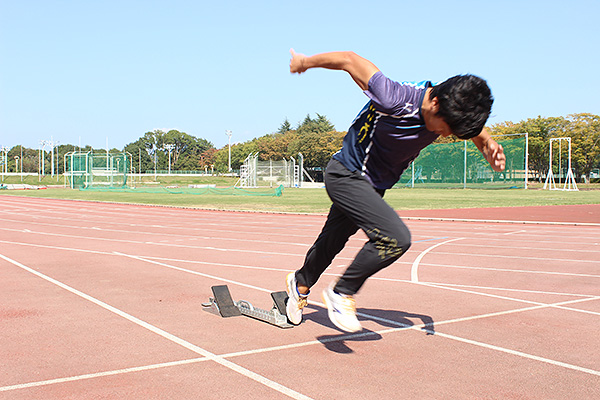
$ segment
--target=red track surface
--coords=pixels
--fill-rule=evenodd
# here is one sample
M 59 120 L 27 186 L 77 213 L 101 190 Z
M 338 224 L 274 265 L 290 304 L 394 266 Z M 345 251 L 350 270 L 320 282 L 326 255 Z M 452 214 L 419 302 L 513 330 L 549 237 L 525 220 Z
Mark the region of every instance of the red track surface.
M 36 199 L 0 196 L 0 399 L 277 399 L 282 398 L 350 399 L 430 398 L 437 399 L 600 399 L 600 206 L 543 207 L 508 209 L 401 212 L 402 216 L 420 216 L 431 220 L 406 220 L 413 234 L 413 247 L 403 258 L 368 281 L 356 298 L 364 331 L 354 336 L 341 333 L 329 321 L 318 294 L 351 260 L 365 238 L 360 234 L 354 237 L 314 289 L 301 326 L 284 330 L 244 317 L 224 319 L 202 311 L 201 306 L 211 295 L 210 286 L 227 283 L 234 298 L 247 300 L 259 307 L 270 308 L 269 291 L 282 290 L 286 272 L 297 269 L 325 219 L 321 216 L 221 212 Z M 434 218 L 561 222 L 565 224 L 529 224 L 447 221 Z

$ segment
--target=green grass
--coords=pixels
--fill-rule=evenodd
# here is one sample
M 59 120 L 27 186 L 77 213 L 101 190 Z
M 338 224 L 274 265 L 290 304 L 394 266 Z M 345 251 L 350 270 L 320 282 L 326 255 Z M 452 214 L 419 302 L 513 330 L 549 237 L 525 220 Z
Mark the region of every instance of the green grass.
M 141 180 L 137 177 L 134 178 L 136 185 L 177 185 L 186 186 L 189 184 L 213 184 L 226 187 L 235 185 L 238 179 L 237 177 L 217 176 L 198 176 L 194 175 L 186 176 L 155 176 L 151 174 L 147 174 Z M 22 180 L 20 176 L 6 176 L 0 183 L 11 184 L 22 184 L 52 186 L 58 185 L 64 187 L 64 179 L 61 177 L 46 175 L 41 177 L 33 176 L 23 176 Z
M 60 187 L 51 187 L 44 190 L 1 190 L 0 196 L 23 196 L 64 199 L 143 204 L 214 209 L 277 212 L 326 213 L 331 203 L 324 189 L 308 189 L 286 188 L 281 197 L 241 196 L 212 194 L 194 195 L 190 194 L 146 193 L 116 193 L 73 190 Z M 385 198 L 392 207 L 399 210 L 404 209 L 466 208 L 582 204 L 600 204 L 600 190 L 583 190 L 576 192 L 553 191 L 534 189 L 529 190 L 517 189 L 495 190 L 465 189 L 420 189 L 392 189 L 387 192 Z M 206 179 L 192 183 L 213 183 Z M 162 185 L 172 185 L 177 183 L 162 181 Z

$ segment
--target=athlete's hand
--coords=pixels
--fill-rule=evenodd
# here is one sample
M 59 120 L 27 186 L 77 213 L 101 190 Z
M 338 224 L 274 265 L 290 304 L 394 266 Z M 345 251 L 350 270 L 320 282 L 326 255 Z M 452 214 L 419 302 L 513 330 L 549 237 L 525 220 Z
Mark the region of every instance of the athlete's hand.
M 504 153 L 502 145 L 501 145 L 492 139 L 489 139 L 485 144 L 483 151 L 485 157 L 494 171 L 499 172 L 503 171 L 505 168 L 506 157 Z
M 306 56 L 303 54 L 297 53 L 292 49 L 290 49 L 291 58 L 290 61 L 290 72 L 293 73 L 297 73 L 299 74 L 304 72 L 308 69 L 305 66 L 305 62 Z

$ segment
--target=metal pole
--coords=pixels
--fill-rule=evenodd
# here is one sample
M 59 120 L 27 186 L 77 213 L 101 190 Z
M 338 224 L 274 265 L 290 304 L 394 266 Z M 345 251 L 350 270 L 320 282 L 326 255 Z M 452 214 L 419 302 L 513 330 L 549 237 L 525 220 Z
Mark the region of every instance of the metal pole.
M 559 139 L 558 141 L 559 147 L 559 159 L 558 170 L 559 180 L 559 184 L 563 181 L 561 181 L 562 163 L 562 153 L 561 155 L 562 149 L 562 140 Z
M 170 176 L 171 172 L 171 152 L 175 147 L 175 145 L 173 144 L 165 144 L 164 147 L 165 148 L 168 150 L 169 154 L 169 162 L 168 173 Z
M 1 152 L 5 154 L 2 157 L 2 180 L 3 182 L 5 178 L 5 174 L 7 174 L 8 160 L 8 158 L 7 153 L 9 149 L 6 147 L 2 146 L 0 149 Z
M 525 155 L 525 189 L 529 188 L 528 187 L 528 133 L 525 133 L 526 144 Z
M 466 189 L 467 173 L 467 142 L 465 139 L 464 144 L 464 163 L 463 182 L 463 189 Z
M 45 176 L 45 151 L 46 141 L 42 140 L 40 140 L 40 151 L 41 171 L 41 175 L 44 176 Z
M 59 173 L 60 175 L 59 168 L 59 153 L 58 146 L 60 142 L 58 141 L 53 144 L 56 148 L 56 179 L 58 183 L 59 177 Z M 52 150 L 54 153 L 54 146 Z
M 225 132 L 229 139 L 229 155 L 228 168 L 228 172 L 231 172 L 231 141 L 232 131 L 230 130 L 226 130 Z

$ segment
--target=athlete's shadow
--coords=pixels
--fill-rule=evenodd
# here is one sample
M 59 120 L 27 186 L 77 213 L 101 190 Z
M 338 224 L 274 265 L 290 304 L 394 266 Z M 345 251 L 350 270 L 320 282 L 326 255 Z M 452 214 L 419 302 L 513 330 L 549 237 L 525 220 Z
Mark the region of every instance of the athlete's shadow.
M 421 328 L 427 335 L 431 335 L 435 334 L 433 320 L 430 316 L 399 311 L 370 309 L 358 309 L 359 316 L 358 317 L 360 321 L 372 320 L 381 325 L 392 328 L 405 329 L 412 328 L 416 324 L 412 321 L 416 319 L 420 321 L 422 326 Z M 346 344 L 349 342 L 358 342 L 379 340 L 383 338 L 380 333 L 365 329 L 363 331 L 352 334 L 341 332 L 338 334 L 318 336 L 317 340 L 323 344 L 328 350 L 339 353 L 351 353 L 354 351 Z M 304 314 L 304 320 L 308 321 L 312 321 L 321 325 L 337 329 L 330 321 L 327 314 L 327 310 L 318 306 L 308 305 L 306 308 L 312 311 Z
M 357 312 L 366 316 L 359 316 L 359 320 L 372 320 L 384 326 L 392 328 L 404 329 L 413 328 L 416 320 L 417 324 L 427 335 L 435 335 L 435 328 L 433 318 L 428 315 L 419 314 L 402 311 L 373 309 L 359 309 Z
M 338 353 L 346 354 L 355 352 L 346 344 L 349 342 L 354 342 L 380 340 L 382 336 L 375 332 L 366 329 L 360 332 L 352 334 L 339 331 L 341 333 L 328 335 L 323 335 L 315 338 L 320 342 L 329 350 Z M 305 312 L 303 317 L 304 321 L 311 321 L 323 326 L 326 326 L 338 330 L 328 318 L 327 309 L 317 306 L 308 304 L 305 310 Z

